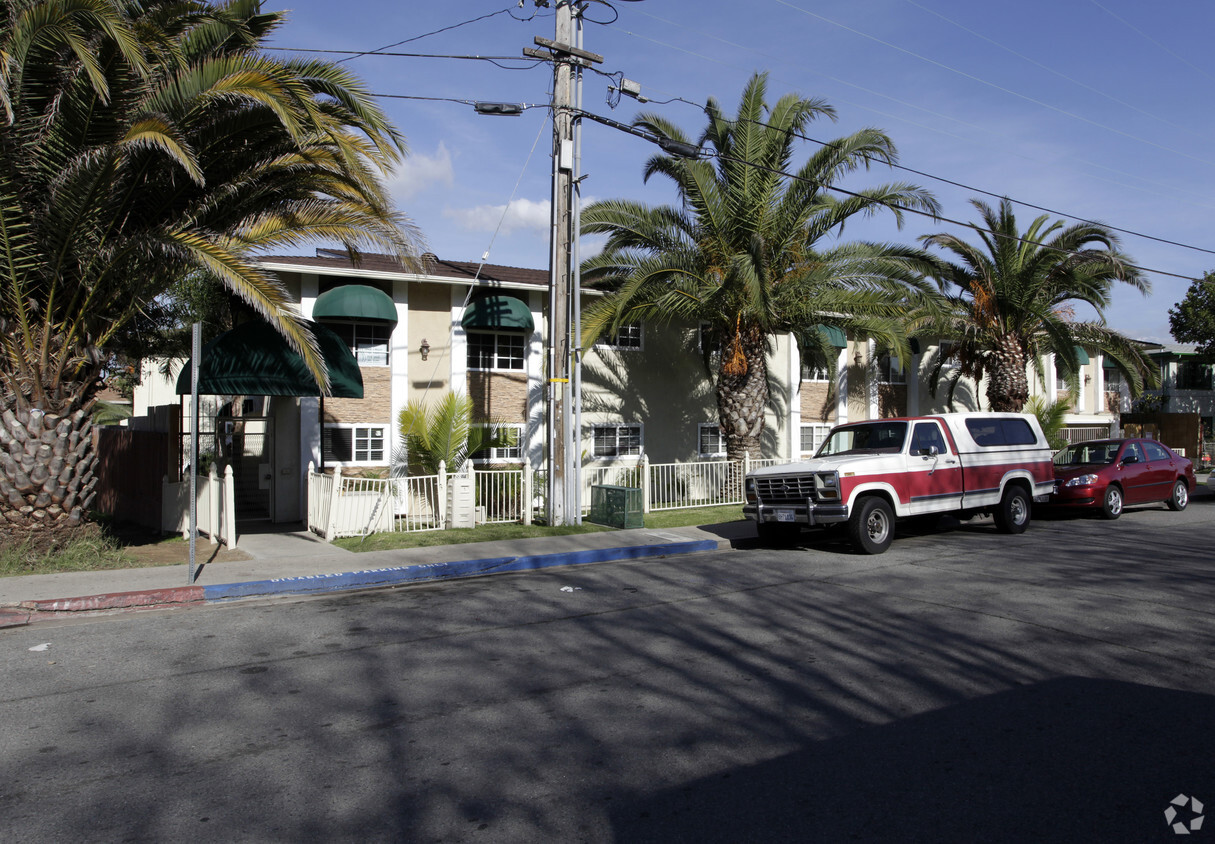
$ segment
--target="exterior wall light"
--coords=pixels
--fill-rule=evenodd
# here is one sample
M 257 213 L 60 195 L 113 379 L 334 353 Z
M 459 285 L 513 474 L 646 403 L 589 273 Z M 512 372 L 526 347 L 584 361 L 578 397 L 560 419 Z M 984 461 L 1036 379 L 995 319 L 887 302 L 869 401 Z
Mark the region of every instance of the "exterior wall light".
M 426 361 L 430 350 L 430 345 L 426 339 L 422 339 L 419 349 L 421 360 Z

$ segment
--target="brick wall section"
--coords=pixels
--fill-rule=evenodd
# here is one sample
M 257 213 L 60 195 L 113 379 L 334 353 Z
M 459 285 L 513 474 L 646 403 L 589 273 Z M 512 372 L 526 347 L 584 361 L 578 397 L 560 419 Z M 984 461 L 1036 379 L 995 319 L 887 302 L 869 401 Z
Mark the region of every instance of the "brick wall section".
M 907 416 L 907 386 L 895 384 L 880 384 L 878 388 L 878 395 L 879 417 L 884 418 Z
M 342 398 L 325 398 L 324 403 L 324 422 L 329 423 L 366 423 L 385 424 L 390 421 L 391 411 L 391 367 L 361 367 L 360 371 L 363 379 L 364 399 Z
M 527 421 L 527 401 L 528 389 L 527 376 L 523 374 L 479 372 L 469 372 L 467 377 L 468 381 L 468 394 L 472 400 L 474 419 L 493 420 L 510 423 L 522 423 Z
M 800 392 L 800 404 L 802 420 L 808 423 L 813 422 L 836 422 L 837 405 L 834 387 L 830 382 L 802 381 Z

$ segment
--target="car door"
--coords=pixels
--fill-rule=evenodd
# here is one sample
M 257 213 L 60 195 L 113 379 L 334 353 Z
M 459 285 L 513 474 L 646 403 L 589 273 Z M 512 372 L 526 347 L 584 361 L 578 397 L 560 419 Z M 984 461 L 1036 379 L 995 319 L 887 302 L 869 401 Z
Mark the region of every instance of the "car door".
M 1123 489 L 1125 503 L 1132 504 L 1151 500 L 1151 488 L 1148 463 L 1142 447 L 1138 441 L 1128 441 L 1124 445 L 1117 461 L 1118 469 L 1118 477 Z
M 939 423 L 934 420 L 915 421 L 909 440 L 907 459 L 909 498 L 909 506 L 912 513 L 928 513 L 953 510 L 961 506 L 961 498 L 963 490 L 961 465 L 957 455 L 950 447 Z
M 1146 454 L 1148 465 L 1146 487 L 1146 500 L 1154 501 L 1167 499 L 1171 494 L 1172 484 L 1178 473 L 1176 461 L 1168 449 L 1164 448 L 1160 443 L 1152 441 L 1144 441 L 1142 445 Z

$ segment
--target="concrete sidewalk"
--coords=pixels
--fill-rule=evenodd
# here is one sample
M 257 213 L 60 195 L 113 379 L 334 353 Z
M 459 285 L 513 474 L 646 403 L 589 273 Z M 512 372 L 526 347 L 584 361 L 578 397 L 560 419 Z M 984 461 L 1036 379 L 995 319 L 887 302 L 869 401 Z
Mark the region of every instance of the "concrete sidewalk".
M 751 523 L 740 521 L 708 526 L 610 531 L 562 536 L 356 553 L 337 548 L 306 532 L 244 534 L 237 546 L 252 559 L 200 565 L 191 584 L 187 564 L 111 571 L 77 572 L 0 578 L 0 629 L 71 614 L 190 605 L 281 595 L 299 595 L 383 587 L 438 580 L 694 552 L 726 548 L 755 535 Z M 205 560 L 212 547 L 200 542 L 195 559 Z

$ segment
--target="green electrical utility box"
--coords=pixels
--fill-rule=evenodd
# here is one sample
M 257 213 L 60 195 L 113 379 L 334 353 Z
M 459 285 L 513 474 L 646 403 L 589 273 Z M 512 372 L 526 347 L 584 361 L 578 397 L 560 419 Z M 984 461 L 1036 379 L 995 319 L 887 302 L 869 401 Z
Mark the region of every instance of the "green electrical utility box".
M 641 488 L 610 485 L 591 485 L 591 503 L 588 521 L 622 529 L 645 527 Z

